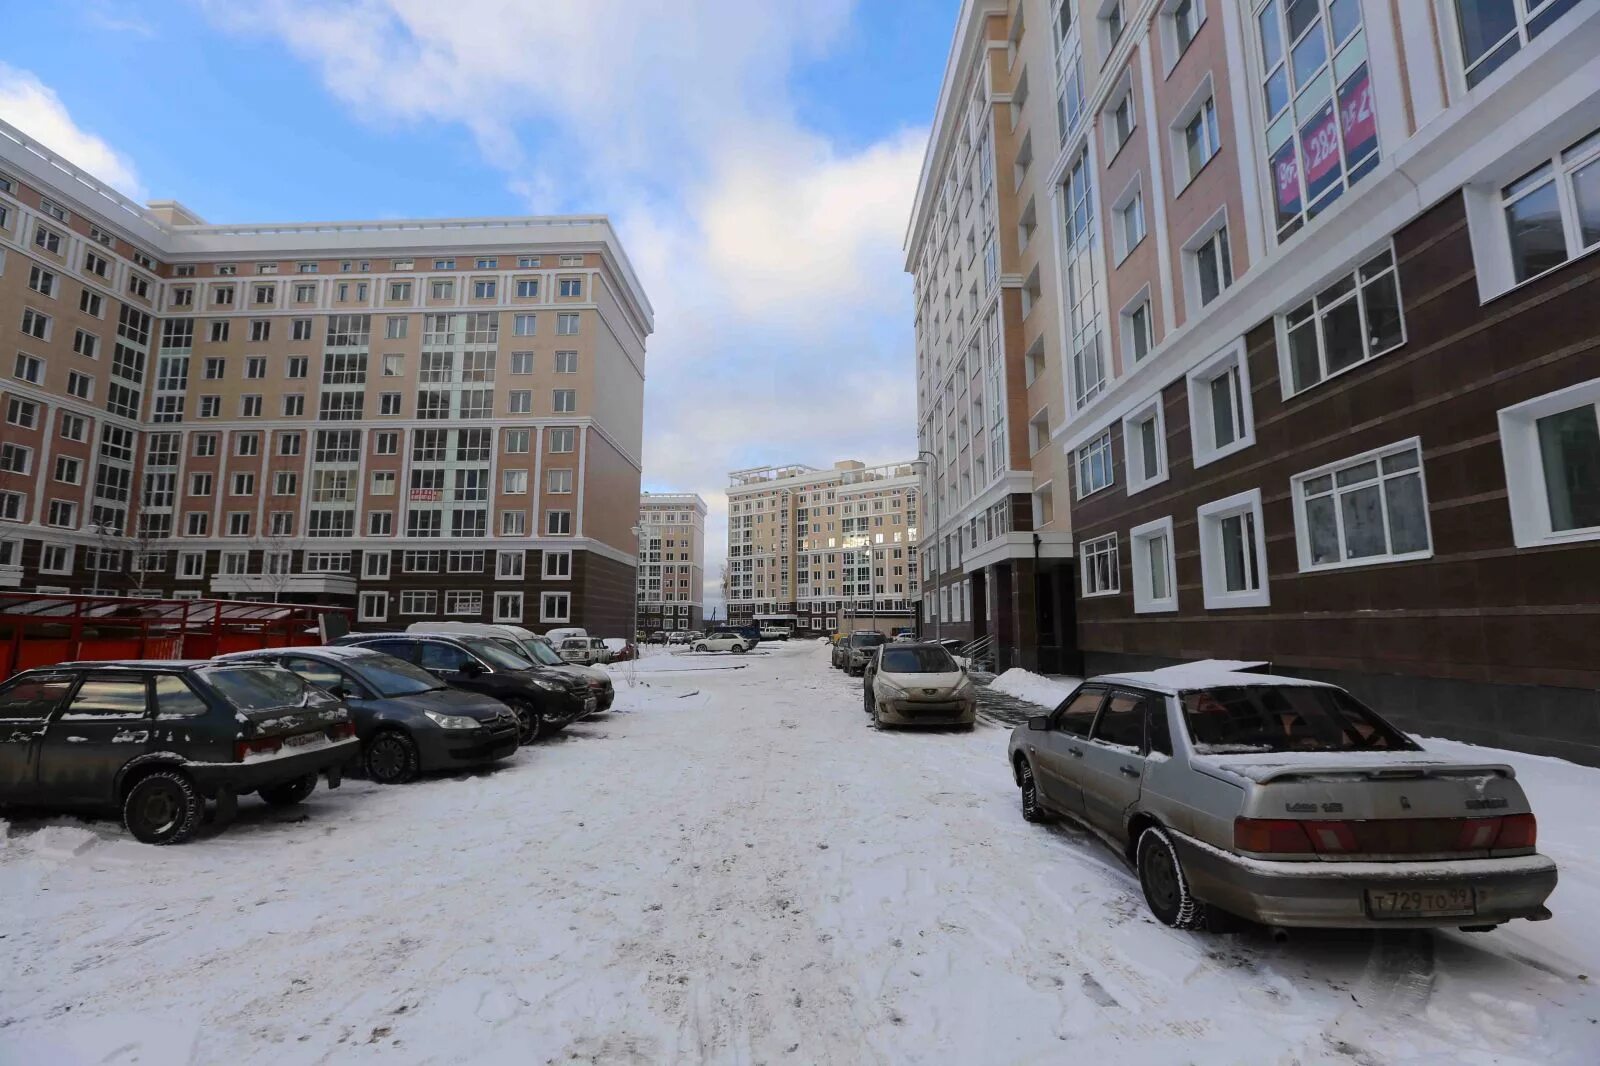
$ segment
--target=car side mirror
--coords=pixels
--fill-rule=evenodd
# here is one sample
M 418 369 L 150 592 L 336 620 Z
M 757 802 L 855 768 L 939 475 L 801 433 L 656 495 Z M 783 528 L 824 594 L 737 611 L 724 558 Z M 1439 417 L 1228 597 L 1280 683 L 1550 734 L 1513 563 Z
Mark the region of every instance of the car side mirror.
M 341 699 L 348 699 L 352 697 L 352 693 L 346 685 L 342 684 L 337 684 L 332 686 L 327 690 L 329 694 Z
M 461 665 L 460 672 L 463 676 L 471 678 L 479 676 L 484 673 L 483 667 L 479 663 L 474 660 L 467 660 Z
M 1045 715 L 1041 716 L 1030 716 L 1028 720 L 1028 729 L 1031 731 L 1048 731 L 1050 728 L 1050 716 Z

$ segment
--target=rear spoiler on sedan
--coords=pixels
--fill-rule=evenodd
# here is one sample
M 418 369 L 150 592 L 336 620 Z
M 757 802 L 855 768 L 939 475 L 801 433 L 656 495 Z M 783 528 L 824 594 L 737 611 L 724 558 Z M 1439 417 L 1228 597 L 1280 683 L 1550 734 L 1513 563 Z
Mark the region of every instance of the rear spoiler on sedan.
M 1314 765 L 1306 763 L 1250 763 L 1236 764 L 1202 757 L 1194 760 L 1192 765 L 1197 769 L 1210 772 L 1212 776 L 1242 778 L 1258 784 L 1296 780 L 1335 781 L 1357 779 L 1375 781 L 1418 780 L 1433 778 L 1466 778 L 1494 776 L 1515 780 L 1515 770 L 1508 764 L 1418 763 L 1391 766 L 1371 765 L 1362 766 Z

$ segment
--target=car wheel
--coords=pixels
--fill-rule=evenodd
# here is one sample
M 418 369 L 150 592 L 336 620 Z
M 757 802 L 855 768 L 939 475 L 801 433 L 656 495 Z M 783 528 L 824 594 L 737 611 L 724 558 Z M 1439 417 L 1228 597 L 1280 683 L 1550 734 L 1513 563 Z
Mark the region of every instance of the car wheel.
M 1030 823 L 1046 823 L 1051 819 L 1039 802 L 1036 783 L 1030 765 L 1025 759 L 1019 762 L 1019 783 L 1021 791 L 1021 805 L 1023 818 Z
M 702 643 L 694 646 L 692 650 L 698 653 L 703 653 L 708 651 L 708 646 Z
M 1139 878 L 1148 906 L 1156 918 L 1170 927 L 1181 929 L 1195 929 L 1204 926 L 1206 921 L 1205 907 L 1191 895 L 1174 845 L 1169 834 L 1159 826 L 1151 826 L 1143 831 L 1139 837 L 1136 855 Z
M 279 807 L 293 806 L 303 801 L 313 793 L 317 784 L 317 775 L 313 773 L 292 781 L 258 790 L 258 794 L 262 800 L 270 806 Z
M 549 731 L 549 724 L 543 721 L 542 715 L 529 701 L 512 698 L 504 701 L 519 719 L 519 744 L 530 744 L 544 737 Z
M 139 779 L 128 792 L 123 802 L 123 819 L 125 827 L 140 842 L 157 845 L 181 844 L 191 837 L 201 823 L 204 810 L 204 799 L 190 778 L 180 771 L 157 771 Z
M 737 654 L 744 654 L 748 649 L 742 644 L 736 644 L 732 646 L 732 651 Z
M 419 772 L 419 755 L 414 741 L 403 732 L 393 729 L 385 729 L 377 734 L 368 742 L 364 755 L 364 765 L 368 777 L 376 783 L 385 784 L 401 784 L 413 780 Z

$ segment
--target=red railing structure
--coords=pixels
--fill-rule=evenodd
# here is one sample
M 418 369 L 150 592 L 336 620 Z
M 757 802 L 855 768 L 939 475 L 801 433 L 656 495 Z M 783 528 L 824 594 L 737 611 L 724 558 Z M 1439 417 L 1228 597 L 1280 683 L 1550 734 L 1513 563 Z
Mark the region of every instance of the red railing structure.
M 348 609 L 330 606 L 203 599 L 177 600 L 123 596 L 70 595 L 0 592 L 0 680 L 28 667 L 78 660 L 147 659 L 205 659 L 224 652 L 269 647 L 304 646 L 322 644 L 322 616 L 342 615 L 347 625 L 354 613 Z

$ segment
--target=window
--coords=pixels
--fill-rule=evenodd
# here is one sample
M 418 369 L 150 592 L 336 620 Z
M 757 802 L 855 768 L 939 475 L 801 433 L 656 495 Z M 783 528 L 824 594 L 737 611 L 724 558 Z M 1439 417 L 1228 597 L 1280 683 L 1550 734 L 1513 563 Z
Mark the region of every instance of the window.
M 511 495 L 525 495 L 528 490 L 528 471 L 524 469 L 508 469 L 502 471 L 502 492 Z
M 240 413 L 241 417 L 259 417 L 262 412 L 263 397 L 259 395 L 246 395 L 241 397 L 241 404 Z
M 1142 191 L 1137 179 L 1119 199 L 1113 209 L 1113 239 L 1116 262 L 1121 263 L 1143 239 L 1146 233 L 1142 195 Z
M 513 332 L 515 336 L 536 336 L 536 314 L 515 314 L 513 318 Z
M 0 473 L 7 473 L 21 475 L 27 475 L 31 469 L 32 449 L 23 446 L 9 443 L 0 444 Z
M 501 550 L 496 553 L 496 576 L 499 580 L 522 579 L 525 575 L 526 553 L 521 550 Z
M 210 323 L 209 340 L 213 343 L 223 343 L 229 341 L 230 323 L 226 320 L 214 320 Z
M 270 320 L 251 320 L 250 341 L 255 342 L 264 342 L 270 340 Z
M 297 431 L 286 431 L 278 433 L 277 442 L 277 454 L 281 456 L 298 456 L 302 453 L 303 439 L 301 432 Z
M 1283 339 L 1285 395 L 1292 395 L 1400 346 L 1405 338 L 1400 296 L 1392 252 L 1386 250 L 1283 317 L 1281 326 Z
M 190 287 L 180 287 L 172 290 L 172 306 L 177 307 L 193 307 L 194 288 Z
M 1191 181 L 1220 149 L 1220 137 L 1214 99 L 1208 96 L 1183 126 L 1181 134 L 1181 153 L 1177 160 L 1187 168 L 1179 176 L 1178 185 L 1180 189 Z
M 261 435 L 256 432 L 236 433 L 234 455 L 242 457 L 254 457 L 260 454 Z
M 474 281 L 473 299 L 495 299 L 497 290 L 497 282 L 491 279 L 478 279 Z
M 95 317 L 102 317 L 104 302 L 102 297 L 98 294 L 86 289 L 80 294 L 80 311 Z
M 1121 0 L 1107 0 L 1102 6 L 1100 16 L 1106 52 L 1108 52 L 1117 45 L 1125 29 L 1124 13 Z
M 398 281 L 389 283 L 388 292 L 388 300 L 392 302 L 407 302 L 411 301 L 412 285 L 411 281 Z M 403 322 L 405 318 L 398 319 Z
M 78 505 L 74 502 L 62 500 L 50 500 L 48 506 L 46 524 L 53 527 L 68 528 L 75 528 L 77 524 L 77 511 Z
M 518 269 L 535 269 L 541 267 L 541 258 L 537 256 L 522 256 L 518 258 Z
M 539 284 L 538 279 L 518 279 L 516 283 L 516 295 L 520 298 L 537 298 L 539 294 Z
M 363 592 L 360 597 L 359 620 L 380 622 L 386 620 L 388 611 L 388 594 L 384 592 Z
M 387 316 L 385 338 L 390 340 L 397 339 L 405 339 L 408 334 L 408 318 L 404 316 Z
M 1205 18 L 1205 12 L 1202 0 L 1177 0 L 1169 4 L 1165 13 L 1170 36 L 1167 50 L 1170 54 L 1167 64 L 1169 70 L 1191 44 Z
M 505 432 L 505 453 L 510 454 L 527 454 L 530 450 L 531 431 L 524 429 L 512 429 Z
M 217 455 L 218 443 L 218 435 L 214 433 L 199 433 L 192 436 L 192 454 L 196 457 L 213 457 Z
M 1117 536 L 1113 534 L 1081 543 L 1078 554 L 1081 570 L 1084 597 L 1110 595 L 1120 593 L 1120 568 Z
M 1266 556 L 1260 490 L 1252 490 L 1202 506 L 1197 512 L 1199 531 L 1205 609 L 1218 609 L 1268 606 L 1270 602 L 1265 566 Z
M 1594 379 L 1499 411 L 1498 416 L 1515 545 L 1522 547 L 1600 539 L 1600 379 Z
M 60 417 L 60 436 L 64 439 L 82 442 L 87 439 L 87 421 L 81 416 L 62 413 Z
M 571 389 L 557 389 L 552 391 L 552 408 L 555 413 L 574 413 L 576 409 L 576 391 Z
M 1299 475 L 1293 479 L 1300 564 L 1301 571 L 1430 557 L 1431 541 L 1419 441 L 1412 440 Z
M 1575 6 L 1573 0 L 1454 0 L 1467 85 L 1476 86 L 1563 14 Z
M 400 434 L 392 430 L 373 433 L 374 449 L 374 455 L 394 455 L 398 454 Z
M 569 468 L 550 468 L 547 473 L 548 492 L 552 494 L 570 494 L 573 490 L 573 471 Z
M 569 427 L 562 427 L 549 429 L 549 452 L 558 454 L 575 452 L 576 429 Z
M 437 301 L 448 301 L 454 299 L 454 281 L 449 279 L 435 279 L 430 282 L 430 299 Z
M 532 392 L 528 390 L 514 390 L 509 393 L 509 399 L 508 414 L 530 414 L 532 409 Z
M 1075 460 L 1078 486 L 1077 494 L 1080 499 L 1113 485 L 1114 479 L 1111 434 L 1109 428 L 1090 442 L 1077 449 Z
M 56 460 L 54 471 L 54 480 L 67 484 L 80 485 L 82 481 L 82 460 L 65 456 L 59 456 Z M 10 445 L 0 446 L 0 453 L 6 448 L 13 447 Z M 0 467 L 4 465 L 3 454 L 0 454 Z
M 284 496 L 296 495 L 297 490 L 297 473 L 293 471 L 281 471 L 274 471 L 273 495 Z
M 265 379 L 267 375 L 267 358 L 263 356 L 251 356 L 246 358 L 246 379 L 253 380 Z
M 1131 136 L 1136 127 L 1132 89 L 1129 87 L 1124 90 L 1108 112 L 1105 119 L 1108 139 L 1107 150 L 1108 159 L 1114 157 Z
M 43 379 L 44 365 L 43 360 L 38 357 L 19 352 L 15 358 L 14 371 L 14 377 L 25 382 L 37 385 L 42 383 Z
M 520 592 L 497 592 L 494 597 L 494 621 L 501 623 L 519 623 L 523 620 L 524 600 L 524 594 Z
M 291 339 L 297 341 L 306 341 L 312 338 L 312 319 L 306 318 L 296 318 L 291 321 Z
M 501 524 L 500 532 L 502 536 L 527 536 L 527 512 L 519 510 L 508 510 L 500 512 Z
M 1195 467 L 1206 465 L 1254 443 L 1253 416 L 1247 365 L 1242 339 L 1187 374 L 1187 388 L 1191 418 L 1190 425 Z
M 216 395 L 206 395 L 200 397 L 198 416 L 202 418 L 215 418 L 220 416 L 221 397 Z
M 541 596 L 541 622 L 565 622 L 570 621 L 570 594 L 565 592 L 543 592 Z
M 573 374 L 577 372 L 577 351 L 557 351 L 555 355 L 555 372 L 559 374 Z
M 284 417 L 298 417 L 303 416 L 305 407 L 305 395 L 300 393 L 287 394 L 282 397 L 282 413 Z
M 546 535 L 557 536 L 572 535 L 572 512 L 567 510 L 551 510 L 546 513 Z
M 532 352 L 512 352 L 510 356 L 510 374 L 518 376 L 528 375 L 533 373 L 534 356 Z
M 1500 190 L 1501 207 L 1509 245 L 1513 279 L 1518 283 L 1546 272 L 1600 245 L 1600 129 Z
M 1145 358 L 1154 346 L 1151 304 L 1147 292 L 1137 297 L 1130 309 L 1121 313 L 1125 369 Z
M 0 491 L 0 520 L 19 522 L 23 520 L 25 497 L 21 493 L 6 491 Z M 7 541 L 3 544 L 11 544 L 15 541 Z
M 59 287 L 59 280 L 57 274 L 34 265 L 30 270 L 28 284 L 29 288 L 47 297 L 53 297 L 57 294 Z
M 35 245 L 45 251 L 54 254 L 60 255 L 61 235 L 41 224 L 37 226 L 34 239 Z
M 444 596 L 445 614 L 452 616 L 477 616 L 482 614 L 483 594 L 481 590 L 447 590 Z
M 51 317 L 30 308 L 25 308 L 21 319 L 20 330 L 25 334 L 41 340 L 48 340 L 50 331 Z
M 1198 305 L 1204 307 L 1213 301 L 1233 283 L 1230 246 L 1227 226 L 1223 223 L 1185 248 L 1188 261 L 1190 291 Z
M 557 334 L 565 336 L 579 334 L 579 313 L 562 313 L 557 316 Z
M 582 297 L 583 279 L 575 277 L 564 277 L 559 280 L 559 296 L 564 297 Z
M 1127 493 L 1131 495 L 1164 481 L 1168 478 L 1167 453 L 1163 403 L 1161 395 L 1157 394 L 1149 403 L 1123 419 L 1122 423 L 1127 477 Z
M 433 591 L 413 590 L 407 590 L 400 593 L 400 613 L 404 615 L 432 615 L 437 613 L 437 592 Z

